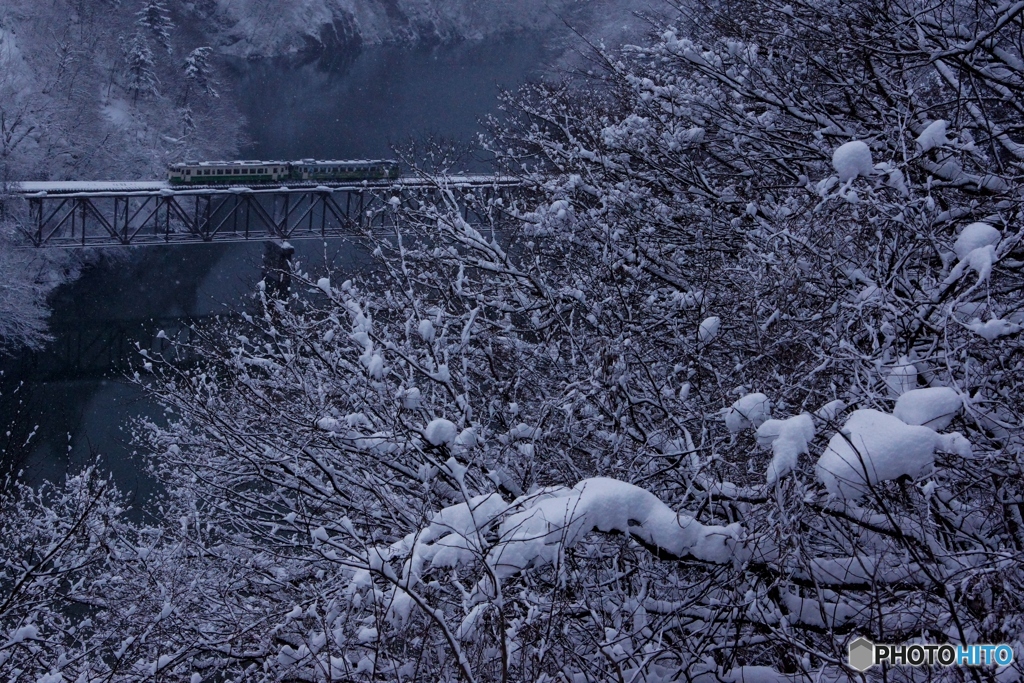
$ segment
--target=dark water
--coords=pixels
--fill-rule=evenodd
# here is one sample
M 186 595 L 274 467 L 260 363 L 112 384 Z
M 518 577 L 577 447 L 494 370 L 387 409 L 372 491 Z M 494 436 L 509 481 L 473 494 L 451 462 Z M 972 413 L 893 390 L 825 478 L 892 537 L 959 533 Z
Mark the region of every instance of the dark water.
M 112 473 L 120 486 L 141 501 L 153 490 L 130 444 L 130 420 L 140 415 L 160 420 L 163 412 L 125 378 L 141 361 L 134 345 L 151 350 L 161 344 L 157 332 L 175 340 L 191 321 L 243 309 L 262 274 L 264 243 L 140 247 L 100 259 L 77 281 L 59 289 L 53 299 L 52 331 L 56 339 L 42 353 L 27 353 L 1 362 L 0 426 L 0 447 L 5 450 L 6 464 L 21 470 L 24 481 L 33 484 L 56 480 L 94 460 Z M 432 133 L 468 142 L 474 141 L 479 119 L 494 111 L 498 85 L 513 87 L 534 75 L 544 59 L 539 40 L 413 49 L 372 48 L 355 55 L 334 55 L 332 61 L 299 65 L 281 61 L 231 64 L 233 88 L 247 118 L 250 143 L 239 156 L 266 159 L 391 157 L 389 144 Z M 344 272 L 359 266 L 353 248 L 338 241 L 295 241 L 296 258 L 309 272 Z
M 379 158 L 392 156 L 392 144 L 403 145 L 411 139 L 434 133 L 466 143 L 475 143 L 479 119 L 494 112 L 499 87 L 514 89 L 528 77 L 536 76 L 546 53 L 542 39 L 525 39 L 406 49 L 387 47 L 368 48 L 351 57 L 290 67 L 279 61 L 234 64 L 242 109 L 250 122 L 251 143 L 242 150 L 243 157 L 258 159 L 331 158 Z

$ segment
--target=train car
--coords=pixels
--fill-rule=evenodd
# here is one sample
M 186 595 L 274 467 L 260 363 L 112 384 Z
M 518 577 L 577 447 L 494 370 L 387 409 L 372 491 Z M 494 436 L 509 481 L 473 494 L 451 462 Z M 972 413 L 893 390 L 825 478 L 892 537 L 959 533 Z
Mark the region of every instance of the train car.
M 174 185 L 202 185 L 235 184 L 247 185 L 288 181 L 329 182 L 397 179 L 399 175 L 399 164 L 391 160 L 334 160 L 326 161 L 307 159 L 292 162 L 276 161 L 234 161 L 188 162 L 172 164 L 168 167 L 168 181 Z
M 397 162 L 389 160 L 335 160 L 325 161 L 310 159 L 291 162 L 292 178 L 296 180 L 337 181 L 356 180 L 372 180 L 397 179 L 399 175 L 399 167 Z
M 248 184 L 280 181 L 290 179 L 291 175 L 290 163 L 281 161 L 214 161 L 210 162 L 188 162 L 172 164 L 168 167 L 168 181 L 172 184 L 209 185 L 214 184 Z

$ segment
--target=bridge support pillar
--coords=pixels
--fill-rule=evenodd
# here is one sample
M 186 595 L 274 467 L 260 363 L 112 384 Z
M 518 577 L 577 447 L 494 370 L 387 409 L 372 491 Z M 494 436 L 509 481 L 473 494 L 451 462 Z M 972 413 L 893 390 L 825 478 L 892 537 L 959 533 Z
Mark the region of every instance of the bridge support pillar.
M 268 241 L 264 243 L 263 267 L 262 272 L 267 298 L 280 299 L 287 299 L 290 289 L 291 260 L 295 252 L 295 248 L 286 242 L 276 241 Z

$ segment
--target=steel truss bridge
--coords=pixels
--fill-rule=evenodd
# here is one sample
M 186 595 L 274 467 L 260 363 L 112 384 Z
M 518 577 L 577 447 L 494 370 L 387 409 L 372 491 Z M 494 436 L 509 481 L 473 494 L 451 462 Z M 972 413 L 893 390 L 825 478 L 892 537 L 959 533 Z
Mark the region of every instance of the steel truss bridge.
M 0 213 L 14 217 L 28 243 L 35 247 L 60 248 L 195 243 L 255 240 L 285 240 L 347 236 L 394 226 L 396 206 L 416 206 L 438 196 L 441 191 L 452 190 L 466 221 L 482 223 L 491 199 L 505 198 L 521 184 L 514 178 L 489 175 L 450 176 L 442 181 L 416 178 L 324 184 L 290 182 L 286 185 L 218 186 L 172 186 L 165 181 L 144 182 L 86 181 L 12 183 L 0 190 Z

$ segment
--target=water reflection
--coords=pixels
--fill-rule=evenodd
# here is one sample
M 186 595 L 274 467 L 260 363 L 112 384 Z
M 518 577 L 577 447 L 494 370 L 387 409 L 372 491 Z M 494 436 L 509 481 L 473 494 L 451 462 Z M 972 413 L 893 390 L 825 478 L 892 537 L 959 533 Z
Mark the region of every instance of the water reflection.
M 247 158 L 269 159 L 316 158 L 375 158 L 391 156 L 391 145 L 428 133 L 437 133 L 466 142 L 475 142 L 479 119 L 494 111 L 499 86 L 513 88 L 537 74 L 546 52 L 542 39 L 516 40 L 402 49 L 379 46 L 341 57 L 299 65 L 287 61 L 231 62 L 241 107 L 249 122 L 250 143 L 241 153 Z
M 152 484 L 142 471 L 130 443 L 129 422 L 139 416 L 160 420 L 164 413 L 127 379 L 145 362 L 137 348 L 158 353 L 189 337 L 188 325 L 253 308 L 252 291 L 264 275 L 266 243 L 259 242 L 134 248 L 129 254 L 108 254 L 87 270 L 81 279 L 56 291 L 51 329 L 55 338 L 42 352 L 27 352 L 0 362 L 0 414 L 6 422 L 0 447 L 5 459 L 0 469 L 22 470 L 22 480 L 32 485 L 55 479 L 99 459 L 121 488 L 144 499 L 153 491 Z M 365 268 L 365 256 L 351 243 L 340 239 L 296 241 L 293 262 L 314 273 L 359 271 Z

